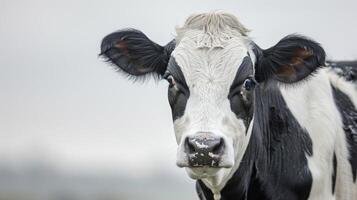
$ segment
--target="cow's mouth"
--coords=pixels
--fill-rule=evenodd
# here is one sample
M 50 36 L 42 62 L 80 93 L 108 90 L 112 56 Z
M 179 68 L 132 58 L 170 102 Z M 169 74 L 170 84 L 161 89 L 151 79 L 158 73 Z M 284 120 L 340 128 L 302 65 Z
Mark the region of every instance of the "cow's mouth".
M 216 157 L 212 155 L 207 157 L 204 153 L 200 155 L 186 155 L 184 159 L 178 159 L 176 164 L 178 165 L 176 166 L 183 168 L 183 167 L 193 169 L 199 169 L 197 170 L 204 169 L 214 169 L 227 168 L 231 168 L 234 164 L 232 160 L 227 158 L 227 154 L 220 157 Z
M 186 171 L 190 178 L 195 179 L 202 179 L 212 177 L 216 175 L 220 169 L 220 168 L 202 167 L 197 167 L 195 168 L 186 168 Z

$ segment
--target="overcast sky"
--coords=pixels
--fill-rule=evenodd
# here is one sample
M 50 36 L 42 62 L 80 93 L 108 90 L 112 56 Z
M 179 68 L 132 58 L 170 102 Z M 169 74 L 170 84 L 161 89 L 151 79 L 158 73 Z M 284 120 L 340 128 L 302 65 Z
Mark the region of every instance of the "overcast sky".
M 132 27 L 142 30 L 153 40 L 164 45 L 173 38 L 175 26 L 182 25 L 185 18 L 191 14 L 215 10 L 225 10 L 237 15 L 243 24 L 252 30 L 251 35 L 255 42 L 263 48 L 270 47 L 287 34 L 298 33 L 306 35 L 321 43 L 330 59 L 357 59 L 357 0 L 302 0 L 298 1 L 278 0 L 263 1 L 253 0 L 150 0 L 114 0 L 110 1 L 70 0 L 51 1 L 47 0 L 0 0 L 0 159 L 11 161 L 15 166 L 27 159 L 48 159 L 60 168 L 75 170 L 107 169 L 111 170 L 136 171 L 135 175 L 139 176 L 151 169 L 166 169 L 182 176 L 184 172 L 175 166 L 176 146 L 166 91 L 167 82 L 134 84 L 115 72 L 97 57 L 101 39 L 111 32 L 124 27 Z

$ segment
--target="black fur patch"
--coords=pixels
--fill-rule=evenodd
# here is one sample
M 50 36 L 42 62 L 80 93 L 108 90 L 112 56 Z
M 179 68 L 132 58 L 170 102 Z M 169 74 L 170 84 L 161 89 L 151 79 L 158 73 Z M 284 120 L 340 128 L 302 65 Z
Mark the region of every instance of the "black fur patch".
M 334 151 L 333 160 L 333 166 L 332 181 L 332 194 L 336 193 L 335 192 L 336 177 L 337 169 L 337 161 L 336 154 Z
M 188 87 L 184 76 L 181 70 L 174 57 L 171 57 L 168 65 L 167 72 L 169 74 L 173 76 L 176 82 L 175 86 L 171 87 L 168 88 L 168 96 L 169 102 L 172 112 L 172 117 L 174 121 L 182 116 L 183 116 L 186 107 L 187 101 L 190 95 L 190 92 Z
M 247 78 L 254 75 L 253 72 L 253 64 L 250 57 L 249 56 L 245 56 L 243 60 L 237 71 L 237 72 L 231 87 L 231 92 L 232 90 L 232 89 L 242 84 L 246 78 Z
M 349 161 L 351 165 L 353 178 L 353 181 L 356 182 L 357 170 L 357 110 L 348 96 L 338 89 L 332 86 L 335 101 L 340 112 L 343 120 L 344 130 L 346 135 L 346 139 L 349 147 Z
M 253 64 L 250 57 L 246 56 L 241 64 L 238 69 L 235 77 L 230 89 L 229 93 L 228 98 L 230 101 L 231 110 L 236 114 L 237 118 L 243 119 L 244 124 L 248 128 L 253 115 L 253 109 L 252 105 L 254 100 L 254 96 L 253 92 L 254 88 L 252 88 L 252 91 L 246 91 L 244 94 L 244 98 L 242 94 L 241 96 L 242 85 L 247 78 L 252 77 L 253 77 Z

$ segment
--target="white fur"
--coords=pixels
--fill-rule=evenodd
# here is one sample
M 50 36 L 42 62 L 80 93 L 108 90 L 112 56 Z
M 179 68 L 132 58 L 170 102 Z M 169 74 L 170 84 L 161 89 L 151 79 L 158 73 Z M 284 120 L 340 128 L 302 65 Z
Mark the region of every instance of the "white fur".
M 307 130 L 312 141 L 313 147 L 313 156 L 307 156 L 309 168 L 313 178 L 313 183 L 309 198 L 311 200 L 331 200 L 335 199 L 342 200 L 352 200 L 357 198 L 352 188 L 353 183 L 352 178 L 351 167 L 348 161 L 348 153 L 346 140 L 341 117 L 334 100 L 329 78 L 332 77 L 328 73 L 326 69 L 322 69 L 313 77 L 309 80 L 296 86 L 282 86 L 281 89 L 282 94 L 289 108 L 301 126 Z M 334 197 L 331 190 L 332 184 L 331 175 L 333 171 L 333 154 L 335 150 L 338 164 L 337 175 L 336 188 Z

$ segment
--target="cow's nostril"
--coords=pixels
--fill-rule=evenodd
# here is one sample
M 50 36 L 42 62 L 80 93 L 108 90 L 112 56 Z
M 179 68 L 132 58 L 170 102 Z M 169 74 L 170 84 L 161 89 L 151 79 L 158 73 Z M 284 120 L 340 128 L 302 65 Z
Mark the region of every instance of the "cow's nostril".
M 218 155 L 222 153 L 223 153 L 224 147 L 224 142 L 223 138 L 220 138 L 218 143 L 216 143 L 214 147 L 212 149 L 212 153 Z
M 196 148 L 194 143 L 194 139 L 193 141 L 192 139 L 188 137 L 189 138 L 186 138 L 185 144 L 187 151 L 187 153 L 191 154 L 196 152 Z

